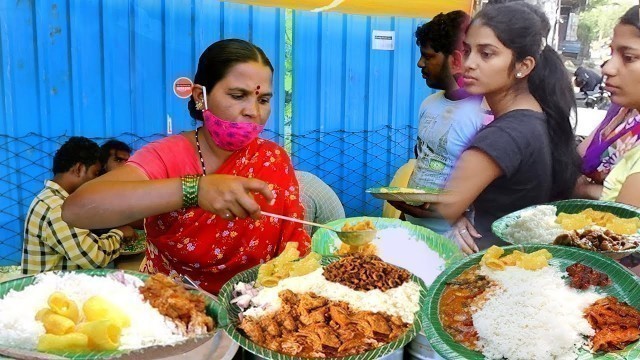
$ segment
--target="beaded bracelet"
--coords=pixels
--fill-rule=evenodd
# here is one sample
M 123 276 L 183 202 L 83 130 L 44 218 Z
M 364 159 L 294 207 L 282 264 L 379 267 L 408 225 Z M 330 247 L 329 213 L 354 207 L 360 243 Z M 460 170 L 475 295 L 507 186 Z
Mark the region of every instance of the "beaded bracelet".
M 183 208 L 193 207 L 198 205 L 198 187 L 200 176 L 194 175 L 188 175 L 181 177 L 182 189 L 182 204 Z

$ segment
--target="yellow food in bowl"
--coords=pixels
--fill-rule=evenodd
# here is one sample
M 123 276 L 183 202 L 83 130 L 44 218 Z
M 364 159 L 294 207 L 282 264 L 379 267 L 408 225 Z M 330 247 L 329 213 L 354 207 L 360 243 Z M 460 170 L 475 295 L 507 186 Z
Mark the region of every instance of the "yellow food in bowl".
M 376 229 L 372 221 L 367 219 L 356 223 L 352 225 L 351 226 L 349 222 L 345 222 L 341 229 L 341 231 L 345 232 L 354 231 L 375 230 Z

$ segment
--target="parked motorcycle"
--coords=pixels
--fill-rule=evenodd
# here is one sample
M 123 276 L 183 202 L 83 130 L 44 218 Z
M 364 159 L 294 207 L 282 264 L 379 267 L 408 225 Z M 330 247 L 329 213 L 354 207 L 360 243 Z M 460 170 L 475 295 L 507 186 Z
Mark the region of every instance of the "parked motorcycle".
M 584 107 L 593 109 L 604 110 L 608 109 L 611 103 L 610 97 L 610 93 L 605 90 L 603 85 L 599 85 L 599 90 L 595 91 L 580 92 L 576 94 L 576 101 L 579 103 L 584 102 Z

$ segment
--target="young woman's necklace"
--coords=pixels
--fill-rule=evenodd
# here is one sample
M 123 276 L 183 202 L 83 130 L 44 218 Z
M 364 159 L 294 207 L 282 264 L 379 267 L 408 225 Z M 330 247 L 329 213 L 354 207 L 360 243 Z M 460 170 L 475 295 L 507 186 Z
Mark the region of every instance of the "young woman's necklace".
M 199 156 L 200 161 L 202 169 L 203 175 L 206 175 L 206 169 L 205 164 L 201 150 L 200 144 L 199 142 L 198 133 L 201 128 L 200 126 L 198 129 L 197 127 L 195 134 L 195 138 L 197 149 Z

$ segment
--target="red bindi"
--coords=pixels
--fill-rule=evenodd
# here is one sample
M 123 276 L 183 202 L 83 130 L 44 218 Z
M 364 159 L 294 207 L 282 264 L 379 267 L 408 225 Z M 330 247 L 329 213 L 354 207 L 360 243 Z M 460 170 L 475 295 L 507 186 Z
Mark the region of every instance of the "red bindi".
M 259 86 L 261 85 L 257 85 L 255 93 L 257 95 L 259 95 L 259 91 L 261 87 Z

